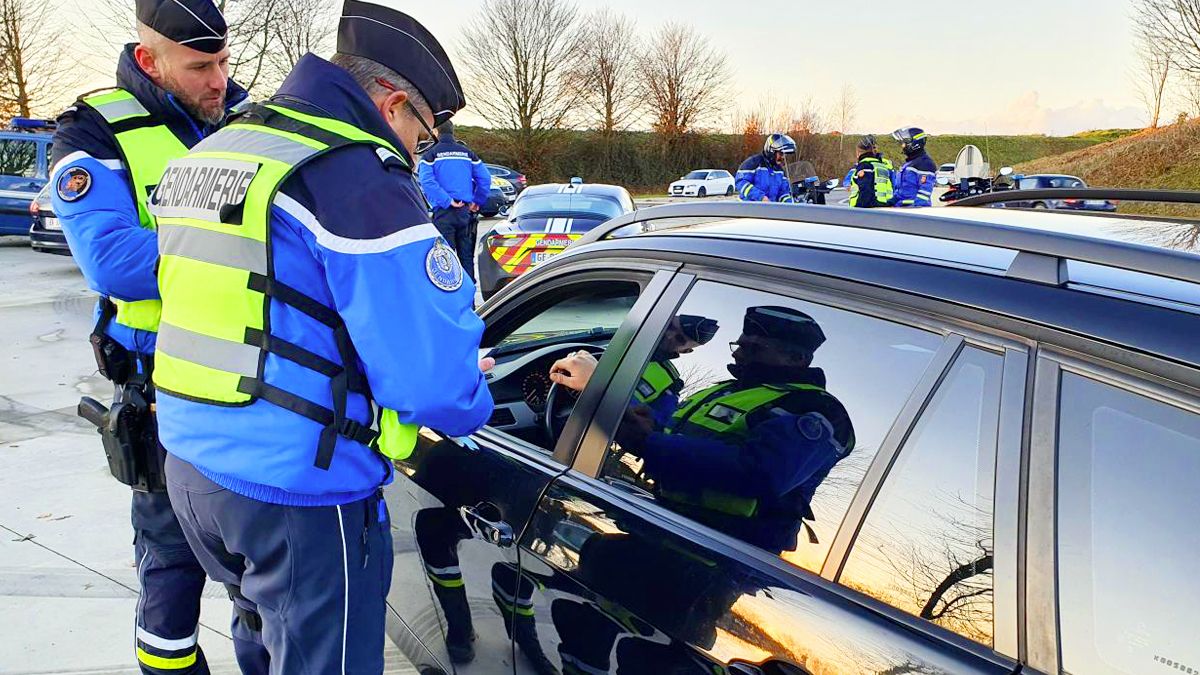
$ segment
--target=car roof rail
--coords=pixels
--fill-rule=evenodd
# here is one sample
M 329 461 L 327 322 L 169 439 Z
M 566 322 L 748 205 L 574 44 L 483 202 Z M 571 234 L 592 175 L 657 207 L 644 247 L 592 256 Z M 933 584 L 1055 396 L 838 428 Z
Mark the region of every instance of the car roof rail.
M 637 234 L 729 219 L 761 219 L 833 226 L 917 236 L 1015 250 L 1017 254 L 1006 272 L 1006 276 L 1060 287 L 1068 282 L 1066 261 L 1073 260 L 1200 284 L 1200 258 L 1189 253 L 1128 242 L 1090 237 L 1080 235 L 962 219 L 923 215 L 917 210 L 881 209 L 857 209 L 826 206 L 726 201 L 697 204 L 671 204 L 641 209 L 613 219 L 588 231 L 575 245 L 579 246 L 599 241 L 624 228 L 640 225 Z M 655 221 L 666 221 L 662 227 L 647 227 Z
M 948 203 L 947 206 L 980 206 L 1017 201 L 1060 200 L 1067 199 L 1133 201 L 1168 203 L 1200 204 L 1200 191 L 1166 190 L 1119 188 L 1039 188 L 1020 190 L 1000 190 L 967 197 Z

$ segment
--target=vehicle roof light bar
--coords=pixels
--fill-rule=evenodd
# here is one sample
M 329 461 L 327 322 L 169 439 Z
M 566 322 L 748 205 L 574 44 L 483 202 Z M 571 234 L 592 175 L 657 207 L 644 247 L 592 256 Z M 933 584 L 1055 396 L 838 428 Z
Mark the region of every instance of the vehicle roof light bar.
M 585 234 L 575 245 L 582 245 L 598 241 L 623 227 L 667 219 L 679 219 L 678 228 L 700 220 L 761 219 L 835 226 L 916 236 L 1015 250 L 1019 254 L 1007 272 L 1009 276 L 1039 283 L 1065 284 L 1067 280 L 1061 261 L 1074 260 L 1200 284 L 1200 259 L 1189 253 L 1125 242 L 999 224 L 924 215 L 918 211 L 891 209 L 861 209 L 783 204 L 735 202 L 729 201 L 698 204 L 672 204 L 642 209 L 608 221 Z M 1052 191 L 1062 195 L 1071 190 L 1061 189 Z M 1045 264 L 1029 264 L 1040 258 Z

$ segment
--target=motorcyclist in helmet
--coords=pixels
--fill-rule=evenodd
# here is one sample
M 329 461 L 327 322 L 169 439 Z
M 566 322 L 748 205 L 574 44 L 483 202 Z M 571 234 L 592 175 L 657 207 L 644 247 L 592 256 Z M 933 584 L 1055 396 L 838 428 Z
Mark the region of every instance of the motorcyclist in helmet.
M 790 136 L 780 133 L 772 133 L 766 138 L 763 151 L 746 159 L 737 171 L 735 186 L 741 201 L 792 202 L 791 185 L 786 173 L 787 156 L 796 154 L 796 143 Z
M 932 195 L 936 180 L 937 165 L 925 150 L 929 135 L 920 128 L 912 127 L 899 128 L 892 133 L 892 137 L 901 144 L 906 160 L 899 170 L 891 205 L 902 207 L 932 207 Z

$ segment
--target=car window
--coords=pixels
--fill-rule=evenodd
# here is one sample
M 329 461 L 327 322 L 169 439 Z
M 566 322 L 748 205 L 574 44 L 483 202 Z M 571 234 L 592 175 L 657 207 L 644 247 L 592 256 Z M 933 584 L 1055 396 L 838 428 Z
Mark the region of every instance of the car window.
M 503 176 L 507 174 L 507 171 L 502 167 L 490 165 L 486 165 L 488 170 L 493 176 Z
M 531 216 L 537 214 L 557 215 L 578 214 L 596 214 L 610 219 L 623 213 L 622 207 L 617 201 L 603 197 L 569 193 L 559 194 L 525 195 L 515 203 L 513 210 L 513 217 Z
M 1037 189 L 1042 187 L 1040 179 L 1036 178 L 1021 178 L 1018 183 L 1018 188 L 1023 190 L 1032 189 Z
M 881 442 L 942 341 L 941 335 L 867 316 L 752 289 L 701 281 L 694 286 L 665 332 L 632 397 L 603 470 L 605 479 L 625 481 L 646 491 L 661 506 L 768 551 L 809 570 L 819 570 L 840 523 Z
M 1070 673 L 1125 674 L 1160 672 L 1200 673 L 1200 640 L 1195 639 L 1200 621 L 1200 582 L 1194 564 L 1200 557 L 1200 538 L 1195 535 L 1196 516 L 1200 511 L 1200 492 L 1195 485 L 1200 472 L 1200 417 L 1191 411 L 1071 372 L 1061 378 L 1058 442 L 1058 581 L 1063 670 Z
M 549 437 L 544 424 L 551 382 L 549 376 L 553 362 L 583 348 L 600 355 L 626 318 L 641 293 L 641 283 L 634 281 L 605 280 L 559 286 L 527 296 L 534 298 L 511 322 L 512 329 L 499 329 L 489 326 L 482 346 L 498 360 L 488 383 L 496 406 L 489 427 L 510 434 L 547 451 L 553 448 L 555 439 Z M 570 406 L 564 406 L 565 413 L 570 413 Z
M 1084 187 L 1084 184 L 1079 179 L 1073 178 L 1055 178 L 1049 180 L 1049 186 L 1053 188 L 1073 188 Z
M 1003 358 L 997 354 L 968 346 L 960 355 L 900 451 L 868 513 L 839 578 L 840 583 L 989 646 L 993 636 L 992 584 L 992 526 L 994 470 Z
M 0 139 L 0 175 L 18 176 L 31 178 L 37 176 L 37 145 L 34 141 L 10 139 Z
M 707 178 L 709 172 L 703 171 L 692 171 L 684 176 L 684 180 L 702 180 Z

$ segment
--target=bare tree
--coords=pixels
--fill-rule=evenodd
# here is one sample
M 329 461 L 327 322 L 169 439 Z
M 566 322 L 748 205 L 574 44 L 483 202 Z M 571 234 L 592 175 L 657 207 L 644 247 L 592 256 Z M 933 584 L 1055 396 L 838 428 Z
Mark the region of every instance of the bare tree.
M 57 34 L 52 21 L 55 6 L 43 0 L 0 0 L 0 104 L 0 115 L 7 118 L 49 113 L 77 86 L 79 78 L 73 60 L 69 60 L 63 48 L 64 42 Z
M 850 127 L 854 125 L 857 111 L 857 97 L 852 85 L 846 83 L 841 90 L 840 96 L 835 106 L 834 116 L 838 123 L 839 139 L 839 153 L 843 151 L 845 137 Z
M 584 18 L 578 63 L 572 74 L 572 81 L 580 103 L 587 109 L 584 115 L 586 124 L 609 136 L 636 123 L 643 110 L 640 88 L 637 76 L 637 54 L 639 46 L 634 24 L 631 20 L 606 8 L 602 8 Z
M 1158 41 L 1142 35 L 1139 41 L 1139 61 L 1132 74 L 1133 81 L 1138 93 L 1150 116 L 1150 128 L 1158 128 L 1164 100 L 1164 94 L 1172 69 L 1172 54 Z
M 581 47 L 577 29 L 578 12 L 575 6 L 563 0 L 544 0 L 536 3 L 519 0 L 486 0 L 478 13 L 467 25 L 460 48 L 468 92 L 467 99 L 475 112 L 495 127 L 508 152 L 526 172 L 535 171 L 544 164 L 544 158 L 566 117 L 576 103 L 570 82 L 571 70 L 579 57 Z
M 684 24 L 667 23 L 654 33 L 639 60 L 639 68 L 654 129 L 669 140 L 678 138 L 715 118 L 723 109 L 728 99 L 729 72 L 725 55 L 691 27 Z
M 1200 0 L 1138 0 L 1133 20 L 1143 44 L 1157 45 L 1164 52 L 1172 55 L 1174 66 L 1182 71 L 1200 74 Z

